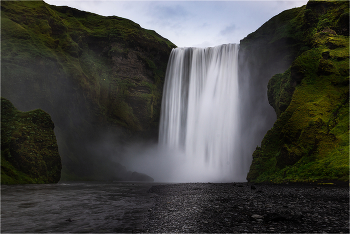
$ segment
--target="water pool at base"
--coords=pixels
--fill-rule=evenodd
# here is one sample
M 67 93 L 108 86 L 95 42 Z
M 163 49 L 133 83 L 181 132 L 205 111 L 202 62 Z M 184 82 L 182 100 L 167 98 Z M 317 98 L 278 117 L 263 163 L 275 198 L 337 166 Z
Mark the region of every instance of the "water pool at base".
M 143 228 L 143 223 L 148 211 L 153 203 L 152 197 L 155 194 L 148 193 L 149 188 L 155 183 L 120 182 L 116 183 L 105 183 L 82 182 L 78 183 L 41 184 L 25 185 L 1 185 L 1 233 L 19 233 L 28 232 L 32 233 L 43 232 L 47 233 L 58 232 L 71 232 L 75 233 L 82 232 L 140 232 Z

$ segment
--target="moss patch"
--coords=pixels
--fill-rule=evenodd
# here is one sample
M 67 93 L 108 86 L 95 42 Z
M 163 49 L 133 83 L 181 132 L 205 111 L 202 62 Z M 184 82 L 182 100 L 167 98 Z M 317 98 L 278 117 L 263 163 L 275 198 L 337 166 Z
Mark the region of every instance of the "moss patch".
M 282 74 L 277 74 L 271 78 L 268 87 L 268 93 L 269 101 L 276 111 L 278 118 L 273 127 L 265 136 L 260 147 L 255 150 L 251 167 L 247 177 L 248 181 L 261 182 L 301 182 L 323 180 L 349 180 L 349 36 L 343 34 L 343 30 L 338 28 L 343 14 L 348 14 L 349 8 L 348 2 L 326 1 L 319 1 L 315 2 L 309 1 L 306 7 L 302 7 L 300 13 L 293 19 L 290 33 L 295 36 L 303 34 L 304 39 L 299 39 L 304 45 L 289 69 Z M 294 33 L 293 29 L 303 29 Z
M 1 97 L 1 184 L 33 183 L 56 183 L 60 180 L 61 172 L 61 159 L 58 152 L 58 148 L 56 138 L 53 131 L 54 125 L 49 115 L 40 109 L 28 112 L 21 112 L 16 110 L 12 104 L 7 100 Z

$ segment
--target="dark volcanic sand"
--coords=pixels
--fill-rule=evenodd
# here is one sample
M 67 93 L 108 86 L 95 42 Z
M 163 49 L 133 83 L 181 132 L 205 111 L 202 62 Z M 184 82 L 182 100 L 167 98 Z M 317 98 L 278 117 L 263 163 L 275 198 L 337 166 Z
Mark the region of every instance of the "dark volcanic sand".
M 296 233 L 305 232 L 349 233 L 349 186 L 334 186 L 280 185 L 255 185 L 255 189 L 248 183 L 234 184 L 215 184 L 194 183 L 190 184 L 171 184 L 154 186 L 148 191 L 157 195 L 153 206 L 149 211 L 144 227 L 146 232 L 205 232 L 209 233 L 218 232 L 253 232 L 258 233 L 277 232 Z

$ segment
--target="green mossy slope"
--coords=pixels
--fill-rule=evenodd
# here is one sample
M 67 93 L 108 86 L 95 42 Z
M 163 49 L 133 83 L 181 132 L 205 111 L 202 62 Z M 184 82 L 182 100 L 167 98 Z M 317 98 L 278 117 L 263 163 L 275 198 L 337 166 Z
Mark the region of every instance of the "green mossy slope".
M 253 154 L 253 161 L 247 177 L 248 181 L 259 182 L 301 182 L 327 180 L 334 180 L 349 181 L 349 175 L 349 26 L 349 3 L 337 1 L 309 1 L 307 5 L 299 9 L 299 13 L 289 22 L 287 33 L 293 37 L 299 42 L 298 50 L 294 50 L 297 56 L 288 70 L 281 74 L 277 74 L 270 79 L 268 86 L 268 96 L 269 102 L 276 112 L 277 120 L 272 129 L 268 131 L 261 143 L 261 147 L 257 147 Z
M 1 184 L 15 184 L 38 183 L 56 183 L 60 180 L 61 174 L 61 159 L 58 151 L 58 147 L 54 131 L 54 124 L 47 113 L 39 109 L 27 112 L 20 112 L 7 100 L 1 97 Z
M 104 138 L 117 142 L 127 141 L 136 136 L 152 139 L 157 137 L 162 90 L 167 62 L 171 49 L 175 47 L 171 42 L 151 30 L 144 29 L 132 21 L 115 16 L 105 17 L 67 7 L 51 6 L 42 1 L 1 1 L 1 86 L 2 96 L 9 99 L 21 112 L 39 108 L 44 110 L 50 114 L 56 126 L 56 134 L 63 166 L 63 179 L 93 178 L 101 169 L 99 164 L 103 162 L 108 165 L 112 156 L 101 150 L 93 151 L 90 146 Z

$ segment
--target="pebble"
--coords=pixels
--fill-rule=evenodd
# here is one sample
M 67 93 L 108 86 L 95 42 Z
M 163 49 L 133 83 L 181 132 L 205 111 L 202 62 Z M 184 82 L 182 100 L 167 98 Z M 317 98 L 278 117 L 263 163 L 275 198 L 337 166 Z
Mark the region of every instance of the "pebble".
M 260 184 L 256 185 L 261 193 L 253 192 L 249 183 L 226 184 L 204 183 L 188 184 L 165 184 L 153 186 L 149 191 L 155 194 L 153 206 L 148 213 L 144 225 L 144 231 L 154 233 L 167 232 L 201 232 L 214 233 L 232 232 L 245 233 L 249 232 L 262 233 L 271 232 L 298 233 L 302 232 L 309 233 L 320 233 L 324 232 L 331 233 L 349 233 L 349 187 L 334 187 L 318 186 L 316 190 L 313 186 L 301 185 L 264 185 Z M 176 212 L 169 212 L 176 208 Z
M 255 219 L 263 219 L 263 216 L 255 214 L 254 213 L 251 217 Z

